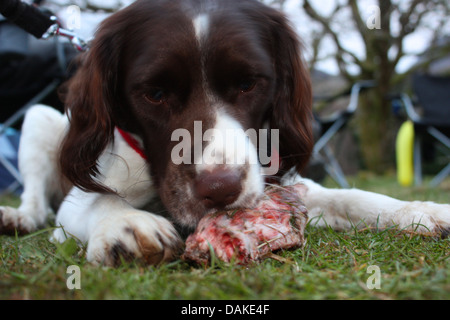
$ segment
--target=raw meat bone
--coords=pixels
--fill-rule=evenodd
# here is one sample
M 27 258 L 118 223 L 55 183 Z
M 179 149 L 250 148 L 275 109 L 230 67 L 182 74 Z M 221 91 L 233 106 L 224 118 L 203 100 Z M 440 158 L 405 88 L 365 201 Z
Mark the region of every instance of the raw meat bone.
M 289 249 L 301 247 L 304 243 L 304 231 L 307 220 L 307 211 L 301 200 L 301 195 L 306 192 L 306 187 L 301 184 L 286 187 L 272 186 L 267 188 L 265 194 L 256 208 L 250 209 L 237 209 L 209 214 L 202 218 L 197 227 L 196 231 L 187 238 L 185 252 L 181 258 L 203 264 L 208 264 L 211 258 L 211 250 L 213 250 L 216 257 L 225 262 L 235 261 L 241 264 L 247 264 L 251 262 L 262 260 L 267 254 L 280 249 Z

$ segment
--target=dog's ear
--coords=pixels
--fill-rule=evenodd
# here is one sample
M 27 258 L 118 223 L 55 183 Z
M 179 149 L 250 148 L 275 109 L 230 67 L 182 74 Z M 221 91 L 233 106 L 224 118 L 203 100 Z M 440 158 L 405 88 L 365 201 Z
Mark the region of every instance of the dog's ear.
M 120 91 L 118 87 L 120 51 L 120 33 L 114 25 L 114 21 L 110 18 L 103 22 L 89 51 L 83 54 L 79 60 L 80 65 L 75 75 L 67 84 L 65 98 L 66 111 L 70 122 L 70 126 L 61 146 L 59 160 L 61 171 L 74 185 L 86 191 L 101 192 L 112 192 L 109 188 L 99 182 L 99 175 L 98 160 L 108 144 L 113 141 L 115 124 L 113 118 L 113 112 L 120 100 L 118 96 Z
M 302 45 L 297 35 L 283 15 L 278 13 L 272 13 L 271 18 L 272 27 L 271 30 L 271 37 L 274 63 L 276 71 L 277 80 L 276 96 L 274 102 L 270 120 L 272 129 L 279 129 L 279 151 L 281 162 L 279 175 L 286 173 L 289 169 L 294 168 L 300 173 L 306 165 L 311 155 L 313 147 L 313 135 L 311 126 L 312 118 L 312 92 L 309 71 L 303 58 L 302 53 Z

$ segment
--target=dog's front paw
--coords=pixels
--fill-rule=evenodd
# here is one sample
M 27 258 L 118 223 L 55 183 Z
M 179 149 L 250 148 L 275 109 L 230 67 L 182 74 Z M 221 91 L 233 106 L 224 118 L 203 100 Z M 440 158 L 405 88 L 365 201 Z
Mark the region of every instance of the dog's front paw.
M 0 235 L 13 235 L 17 234 L 22 235 L 27 234 L 37 229 L 37 225 L 34 219 L 33 219 L 28 215 L 23 214 L 17 209 L 9 207 L 0 207 Z
M 420 233 L 429 234 L 427 233 L 440 234 L 442 238 L 450 235 L 450 205 L 444 204 L 439 204 L 431 202 L 425 202 L 415 201 L 409 203 L 399 211 L 397 217 L 400 227 L 411 229 Z
M 162 217 L 158 216 L 142 211 L 134 211 L 134 212 L 116 217 L 107 218 L 102 220 L 93 232 L 89 240 L 87 251 L 87 260 L 95 264 L 117 267 L 124 261 L 128 262 L 135 261 L 149 265 L 155 265 L 165 261 L 170 261 L 179 255 L 183 244 L 175 229 L 169 221 Z
M 450 205 L 446 204 L 440 204 L 429 202 L 425 202 L 426 208 L 433 221 L 435 224 L 434 232 L 440 234 L 442 238 L 450 236 Z

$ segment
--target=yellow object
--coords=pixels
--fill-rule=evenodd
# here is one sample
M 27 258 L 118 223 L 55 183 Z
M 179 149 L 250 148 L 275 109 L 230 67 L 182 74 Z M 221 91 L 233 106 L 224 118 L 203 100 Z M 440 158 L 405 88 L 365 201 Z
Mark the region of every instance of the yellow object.
M 413 172 L 414 134 L 414 126 L 412 121 L 406 121 L 401 126 L 397 135 L 396 142 L 396 150 L 397 172 L 397 179 L 400 185 L 405 186 L 410 186 L 413 181 L 414 172 Z

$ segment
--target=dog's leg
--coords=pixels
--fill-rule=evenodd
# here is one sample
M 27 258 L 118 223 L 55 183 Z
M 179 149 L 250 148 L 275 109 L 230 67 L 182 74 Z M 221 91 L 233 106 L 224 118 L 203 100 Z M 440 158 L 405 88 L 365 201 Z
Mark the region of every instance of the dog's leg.
M 99 166 L 102 173 L 99 177 L 102 183 L 114 190 L 118 194 L 109 194 L 87 193 L 75 187 L 68 194 L 61 205 L 56 218 L 56 226 L 61 227 L 54 231 L 52 240 L 62 242 L 68 237 L 73 237 L 82 242 L 87 242 L 87 257 L 88 261 L 98 264 L 113 266 L 120 264 L 121 260 L 140 260 L 147 264 L 153 264 L 172 259 L 177 253 L 182 243 L 175 229 L 167 219 L 143 210 L 135 209 L 144 207 L 156 194 L 153 184 L 148 172 L 148 164 L 116 133 L 114 143 L 107 148 L 99 160 Z
M 19 167 L 24 183 L 24 190 L 21 196 L 21 204 L 18 209 L 7 207 L 0 207 L 0 234 L 14 234 L 16 229 L 20 234 L 31 232 L 44 225 L 51 210 L 51 201 L 61 201 L 63 194 L 61 180 L 57 168 L 57 150 L 67 125 L 67 118 L 53 108 L 41 105 L 36 105 L 27 112 L 23 124 L 18 156 L 19 160 Z
M 327 189 L 308 179 L 304 179 L 298 176 L 287 180 L 285 184 L 302 183 L 308 188 L 303 200 L 309 211 L 309 219 L 313 225 L 322 226 L 327 225 L 337 230 L 342 230 L 354 227 L 360 228 L 371 227 L 382 229 L 393 226 L 422 233 L 437 233 L 446 236 L 450 230 L 450 205 L 416 201 L 411 202 L 398 200 L 381 194 L 354 189 Z
M 127 201 L 116 195 L 107 195 L 92 193 L 86 193 L 74 187 L 61 206 L 57 216 L 57 225 L 62 227 L 54 231 L 53 241 L 63 242 L 68 236 L 73 237 L 82 242 L 87 242 L 87 260 L 95 264 L 111 266 L 118 266 L 123 261 L 138 261 L 150 265 L 173 259 L 179 253 L 182 243 L 175 229 L 167 219 L 151 213 L 133 208 Z

